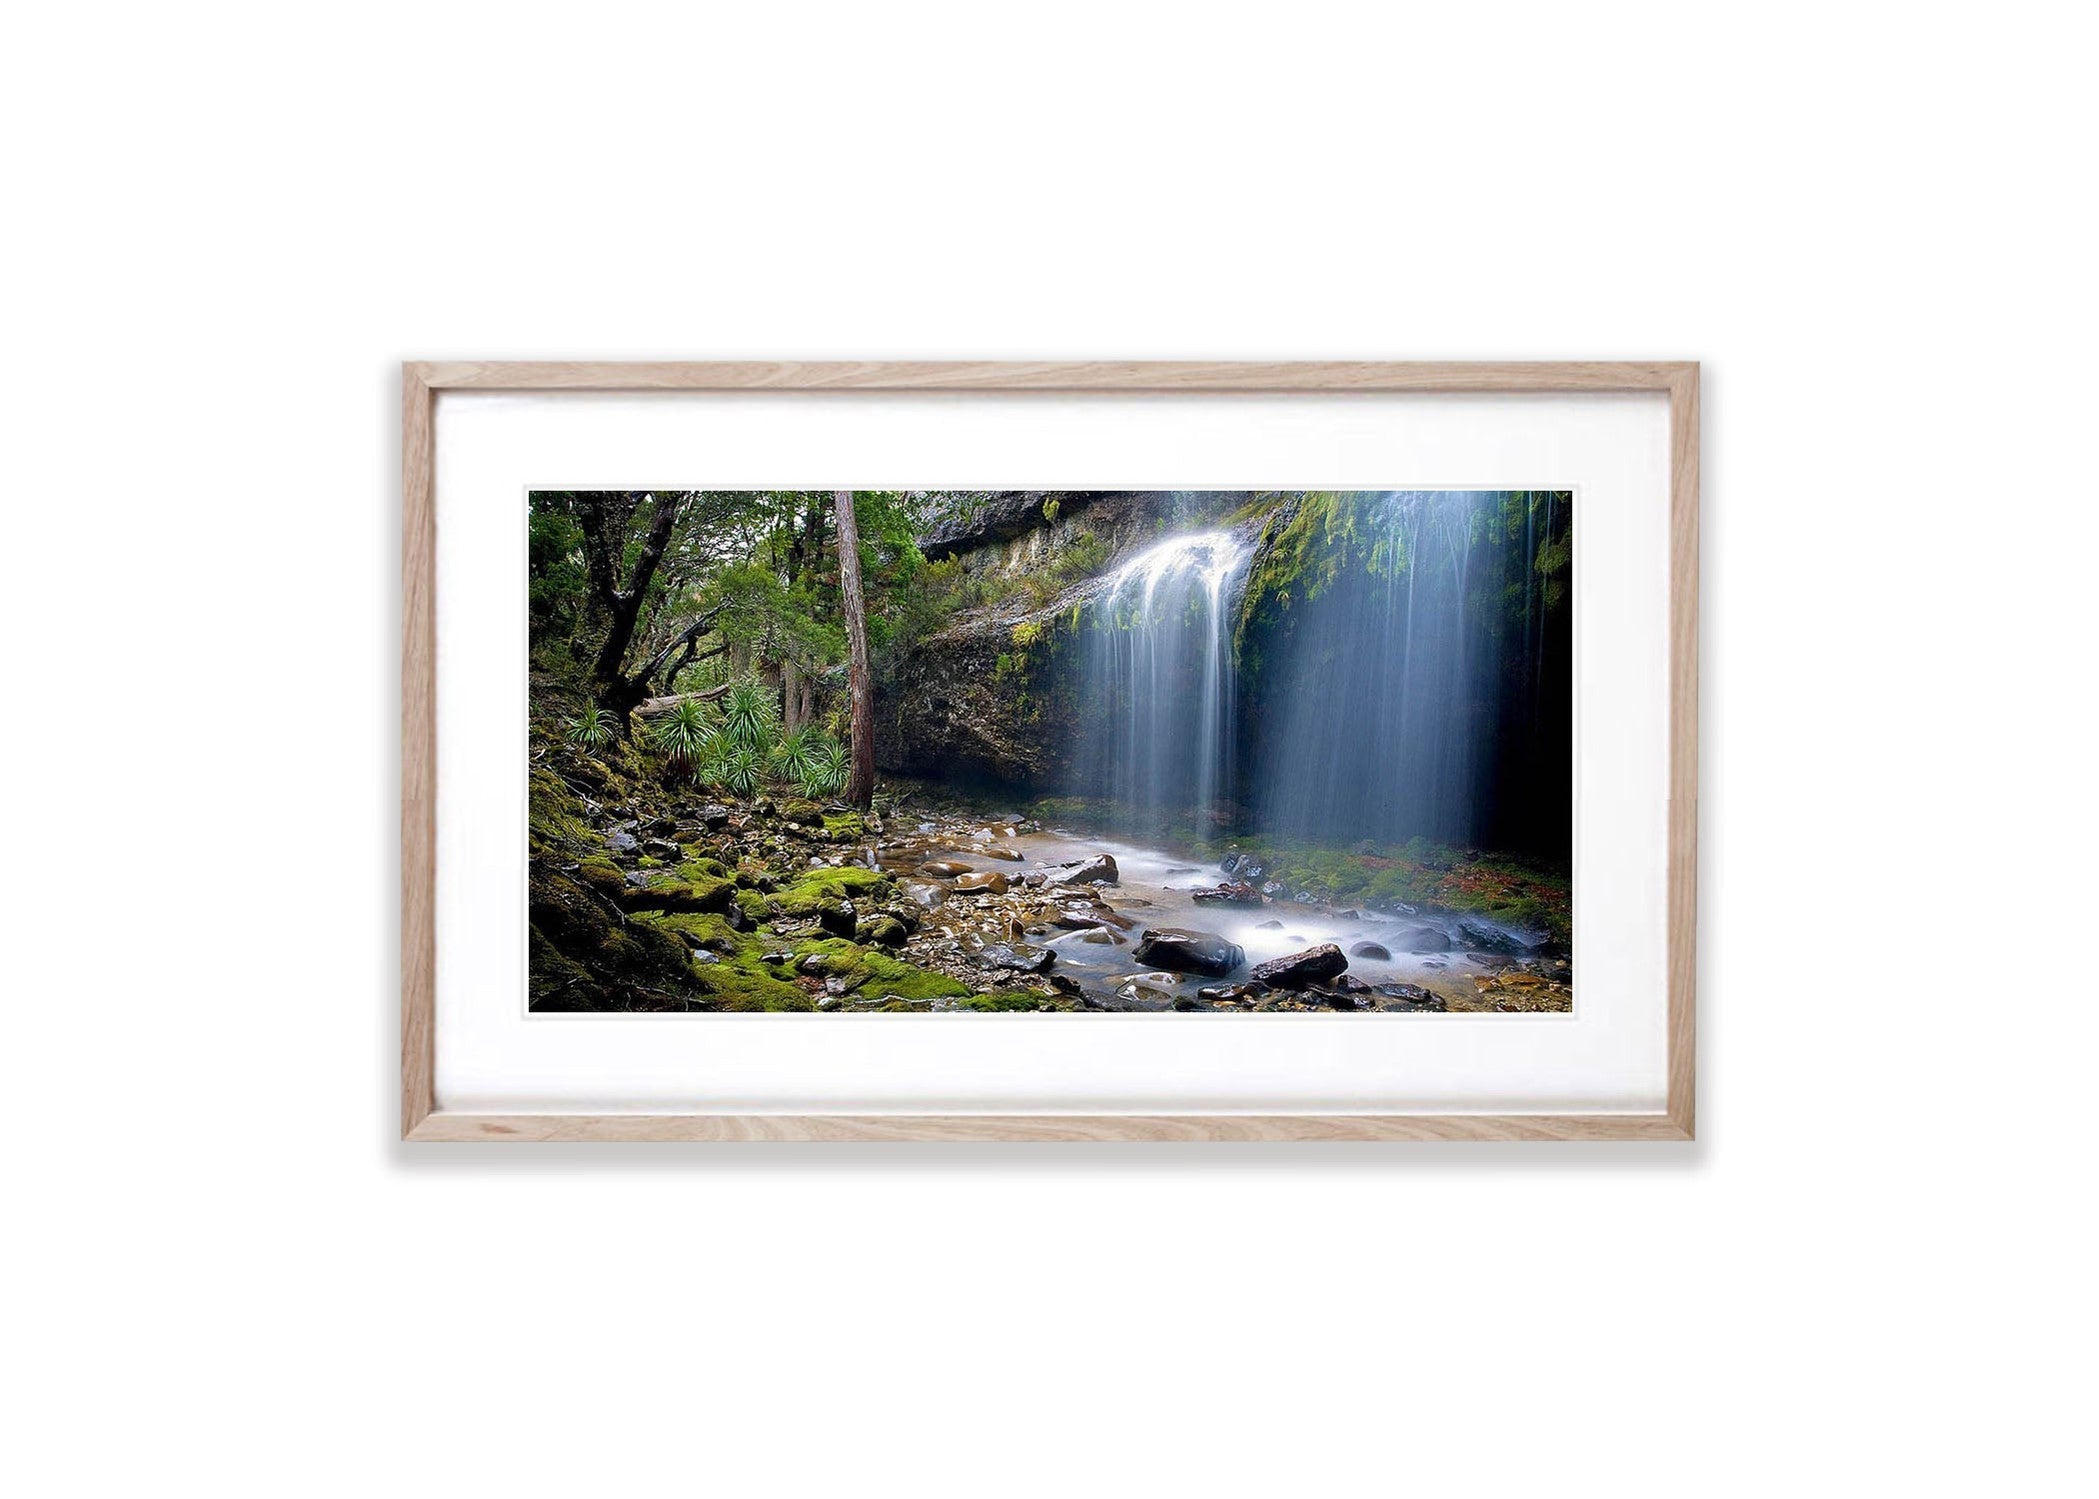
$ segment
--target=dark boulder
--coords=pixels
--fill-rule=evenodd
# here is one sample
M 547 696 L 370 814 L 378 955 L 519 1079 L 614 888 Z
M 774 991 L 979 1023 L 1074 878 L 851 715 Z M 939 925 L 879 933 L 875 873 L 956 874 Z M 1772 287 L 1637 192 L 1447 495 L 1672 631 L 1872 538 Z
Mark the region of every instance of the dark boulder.
M 1451 947 L 1450 939 L 1440 928 L 1427 925 L 1417 925 L 1404 930 L 1395 940 L 1402 950 L 1415 953 L 1448 951 Z
M 1047 971 L 1055 961 L 1055 954 L 1048 949 L 1018 942 L 1009 944 L 995 944 L 987 947 L 977 954 L 977 961 L 987 967 L 1029 974 L 1038 974 Z
M 1198 991 L 1198 998 L 1213 1006 L 1250 1006 L 1269 992 L 1267 984 L 1254 982 L 1201 987 Z
M 851 900 L 826 901 L 818 906 L 818 921 L 823 930 L 834 936 L 848 938 L 855 936 L 857 927 L 857 911 Z
M 1300 952 L 1257 965 L 1252 969 L 1252 977 L 1274 986 L 1297 988 L 1338 977 L 1348 969 L 1347 957 L 1336 944 L 1324 943 Z
M 1391 957 L 1390 951 L 1379 943 L 1368 941 L 1361 941 L 1352 945 L 1348 950 L 1350 956 L 1379 961 L 1388 961 Z
M 1243 949 L 1216 934 L 1173 928 L 1160 928 L 1147 931 L 1133 952 L 1134 960 L 1162 968 L 1222 977 L 1242 965 L 1246 959 Z
M 1378 985 L 1373 991 L 1376 1008 L 1382 1011 L 1393 1012 L 1421 1011 L 1426 1012 L 1447 1012 L 1447 1001 L 1427 989 L 1411 984 Z

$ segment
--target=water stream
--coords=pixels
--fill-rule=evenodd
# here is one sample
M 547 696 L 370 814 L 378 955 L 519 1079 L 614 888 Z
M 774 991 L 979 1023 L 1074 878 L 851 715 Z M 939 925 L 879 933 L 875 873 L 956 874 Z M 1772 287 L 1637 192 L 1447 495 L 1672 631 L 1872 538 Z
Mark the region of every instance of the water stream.
M 1249 548 L 1225 531 L 1205 531 L 1178 536 L 1142 552 L 1119 568 L 1090 606 L 1083 643 L 1081 740 L 1076 760 L 1081 794 L 1114 799 L 1125 831 L 1145 830 L 1193 811 L 1215 817 L 1235 796 L 1236 688 L 1231 652 L 1231 613 Z

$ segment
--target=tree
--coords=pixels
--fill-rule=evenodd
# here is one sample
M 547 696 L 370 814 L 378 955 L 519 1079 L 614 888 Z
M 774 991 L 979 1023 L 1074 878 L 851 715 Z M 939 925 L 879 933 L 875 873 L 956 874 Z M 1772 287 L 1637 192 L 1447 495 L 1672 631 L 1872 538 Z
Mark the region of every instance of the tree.
M 874 782 L 873 706 L 865 605 L 861 576 L 858 529 L 851 490 L 838 490 L 834 496 L 838 528 L 842 608 L 849 649 L 849 690 L 851 709 L 851 763 L 845 798 L 849 803 L 863 810 L 871 806 Z
M 648 695 L 648 678 L 668 660 L 663 652 L 633 676 L 623 672 L 624 660 L 655 578 L 690 495 L 685 493 L 649 493 L 628 491 L 582 496 L 577 518 L 582 531 L 592 600 L 607 617 L 607 632 L 591 670 L 601 703 L 623 718 Z M 636 513 L 644 500 L 652 506 L 650 520 L 630 572 L 626 564 L 629 534 Z

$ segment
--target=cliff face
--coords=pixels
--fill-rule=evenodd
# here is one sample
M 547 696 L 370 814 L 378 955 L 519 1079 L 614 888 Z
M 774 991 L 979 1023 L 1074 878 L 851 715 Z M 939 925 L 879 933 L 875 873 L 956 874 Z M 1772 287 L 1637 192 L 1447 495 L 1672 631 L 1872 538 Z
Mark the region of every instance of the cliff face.
M 1070 789 L 1077 730 L 1077 627 L 1084 607 L 1120 563 L 1173 530 L 1208 524 L 1245 507 L 1253 496 L 1230 492 L 1090 491 L 1011 491 L 957 497 L 935 516 L 918 544 L 930 559 L 951 561 L 988 600 L 887 663 L 877 685 L 877 760 L 881 769 L 901 774 L 998 783 L 1037 793 Z

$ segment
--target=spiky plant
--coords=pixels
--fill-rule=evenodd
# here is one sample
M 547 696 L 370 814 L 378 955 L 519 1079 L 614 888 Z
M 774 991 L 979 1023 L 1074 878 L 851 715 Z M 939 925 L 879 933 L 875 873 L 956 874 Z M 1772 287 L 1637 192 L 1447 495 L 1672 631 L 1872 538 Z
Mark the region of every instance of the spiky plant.
M 773 774 L 779 779 L 795 783 L 801 783 L 809 771 L 821 738 L 820 732 L 810 725 L 805 725 L 779 739 L 772 752 L 770 762 Z
M 749 745 L 730 744 L 719 748 L 709 762 L 706 779 L 732 794 L 741 797 L 749 797 L 755 794 L 765 782 L 765 757 Z
M 703 703 L 688 698 L 657 719 L 650 732 L 651 741 L 675 770 L 690 771 L 701 763 L 715 729 Z
M 843 789 L 847 778 L 848 763 L 845 750 L 837 741 L 824 736 L 811 747 L 807 755 L 807 767 L 798 778 L 803 795 L 813 800 L 835 795 Z
M 579 715 L 566 723 L 564 737 L 569 744 L 590 751 L 601 749 L 612 741 L 617 732 L 617 721 L 612 713 L 601 707 L 592 706 L 584 708 Z
M 763 764 L 778 736 L 780 726 L 778 708 L 771 690 L 754 676 L 746 675 L 732 683 L 720 701 L 720 729 L 732 746 L 751 750 Z

